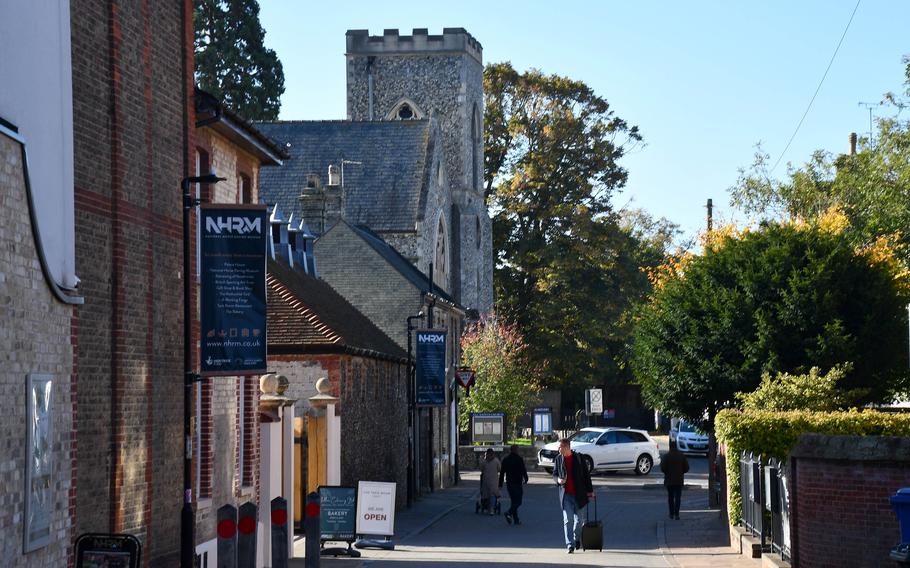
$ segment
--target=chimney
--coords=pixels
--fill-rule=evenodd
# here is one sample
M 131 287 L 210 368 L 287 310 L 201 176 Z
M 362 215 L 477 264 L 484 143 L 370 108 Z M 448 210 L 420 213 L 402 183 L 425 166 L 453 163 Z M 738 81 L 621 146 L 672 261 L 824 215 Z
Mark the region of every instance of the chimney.
M 329 165 L 328 170 L 328 187 L 337 186 L 341 185 L 341 179 L 340 168 L 335 165 Z
M 325 229 L 326 203 L 326 196 L 325 191 L 321 186 L 320 179 L 318 174 L 308 174 L 306 186 L 299 197 L 302 220 L 317 234 L 322 234 Z
M 856 155 L 857 139 L 857 135 L 855 132 L 851 132 L 849 136 L 849 155 L 851 156 Z

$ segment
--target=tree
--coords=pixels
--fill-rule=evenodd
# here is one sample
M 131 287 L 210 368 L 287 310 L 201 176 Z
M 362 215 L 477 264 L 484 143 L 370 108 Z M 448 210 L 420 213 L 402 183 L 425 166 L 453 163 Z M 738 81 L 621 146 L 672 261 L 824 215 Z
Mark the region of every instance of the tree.
M 284 91 L 284 77 L 282 65 L 274 51 L 265 47 L 263 42 L 265 33 L 259 23 L 259 6 L 257 0 L 194 0 L 195 58 L 195 71 L 197 84 L 204 90 L 217 97 L 232 110 L 251 120 L 277 120 L 280 107 L 280 97 Z
M 848 223 L 845 233 L 854 244 L 864 245 L 885 237 L 900 245 L 899 254 L 906 266 L 910 266 L 910 209 L 907 205 L 910 201 L 910 123 L 897 117 L 878 119 L 875 139 L 861 138 L 859 151 L 854 155 L 838 154 L 817 150 L 801 168 L 789 168 L 785 181 L 773 179 L 769 167 L 769 156 L 759 148 L 750 168 L 741 170 L 738 181 L 730 190 L 733 204 L 748 213 L 776 219 L 801 219 L 812 224 L 834 207 L 847 215 Z M 901 110 L 908 103 L 889 93 L 885 98 Z M 910 97 L 910 60 L 905 59 L 908 91 Z
M 634 303 L 644 299 L 651 287 L 639 263 L 662 261 L 662 249 L 654 260 L 654 245 L 667 241 L 676 228 L 664 222 L 658 234 L 647 234 L 647 224 L 622 224 L 623 218 L 614 211 L 609 198 L 626 183 L 627 173 L 618 162 L 628 148 L 642 140 L 637 129 L 616 116 L 607 102 L 584 83 L 534 70 L 519 74 L 508 62 L 488 66 L 485 71 L 485 192 L 493 218 L 494 280 L 500 311 L 519 324 L 527 340 L 529 359 L 542 370 L 545 384 L 579 396 L 585 385 L 626 381 L 630 376 L 627 363 L 631 323 L 628 315 Z
M 842 390 L 857 395 L 852 404 L 890 401 L 893 395 L 907 388 L 905 342 L 907 279 L 888 250 L 874 247 L 856 250 L 843 233 L 818 226 L 766 223 L 757 230 L 724 234 L 707 241 L 702 255 L 688 257 L 663 275 L 647 306 L 641 311 L 635 330 L 634 366 L 646 400 L 660 411 L 695 422 L 710 432 L 717 410 L 736 404 L 736 393 L 754 391 L 765 373 L 806 373 L 814 366 L 828 369 L 849 360 L 853 368 L 838 383 Z
M 491 314 L 464 332 L 461 342 L 464 364 L 475 370 L 475 386 L 471 389 L 469 397 L 460 400 L 461 410 L 459 416 L 460 430 L 465 431 L 469 426 L 469 413 L 474 412 L 504 412 L 510 433 L 515 430 L 518 419 L 526 414 L 529 406 L 535 401 L 539 391 L 536 371 L 526 359 L 527 346 L 517 327 Z

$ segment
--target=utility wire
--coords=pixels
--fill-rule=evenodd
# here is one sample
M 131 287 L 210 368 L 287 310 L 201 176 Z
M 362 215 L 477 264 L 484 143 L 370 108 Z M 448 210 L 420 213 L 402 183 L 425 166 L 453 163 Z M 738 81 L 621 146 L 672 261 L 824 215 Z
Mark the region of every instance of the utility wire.
M 789 140 L 786 146 L 770 171 L 772 175 L 775 170 L 788 150 L 810 110 L 812 105 L 824 82 L 838 52 L 847 33 L 860 4 L 861 0 L 857 0 L 857 2 L 835 50 L 821 79 L 811 99 L 808 104 L 806 109 Z

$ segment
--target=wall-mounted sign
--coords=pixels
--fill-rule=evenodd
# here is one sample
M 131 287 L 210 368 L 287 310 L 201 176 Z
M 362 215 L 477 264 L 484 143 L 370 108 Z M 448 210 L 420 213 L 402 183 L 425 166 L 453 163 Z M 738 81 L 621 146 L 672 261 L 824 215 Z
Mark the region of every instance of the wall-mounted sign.
M 358 483 L 356 532 L 361 535 L 369 535 L 390 536 L 394 534 L 396 483 L 360 481 Z
M 75 568 L 139 568 L 141 561 L 141 545 L 136 537 L 126 534 L 111 534 L 89 533 L 78 536 L 75 543 Z
M 615 417 L 615 409 L 604 409 L 602 415 L 604 419 L 614 419 Z
M 415 367 L 416 373 L 416 403 L 420 406 L 446 406 L 446 330 L 417 330 L 416 335 L 417 342 Z
M 603 389 L 595 388 L 586 390 L 586 406 L 587 414 L 591 415 L 594 414 L 601 414 L 603 411 Z
M 25 477 L 26 483 L 24 538 L 24 552 L 30 552 L 51 543 L 51 517 L 54 507 L 52 474 L 53 470 L 52 451 L 52 394 L 53 380 L 51 375 L 43 374 L 29 374 L 27 378 L 26 439 L 27 456 Z
M 320 486 L 318 490 L 320 501 L 320 525 L 321 541 L 351 541 L 355 540 L 356 524 L 356 491 L 354 487 L 334 486 Z
M 534 435 L 545 435 L 553 433 L 552 422 L 552 409 L 549 407 L 539 407 L 533 409 L 532 415 L 533 419 L 532 428 Z
M 504 440 L 504 413 L 471 413 L 472 431 L 472 440 L 476 443 L 487 443 L 502 444 Z
M 200 223 L 201 286 L 200 291 L 201 317 L 201 372 L 203 376 L 258 374 L 266 371 L 266 259 L 269 225 L 266 205 L 202 205 Z

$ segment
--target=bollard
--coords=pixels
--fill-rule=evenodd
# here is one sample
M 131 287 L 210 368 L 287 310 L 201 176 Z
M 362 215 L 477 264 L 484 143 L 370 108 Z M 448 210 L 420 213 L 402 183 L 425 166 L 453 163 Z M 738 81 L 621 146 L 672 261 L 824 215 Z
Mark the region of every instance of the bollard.
M 237 568 L 237 508 L 229 504 L 221 507 L 217 510 L 217 568 Z
M 239 519 L 237 525 L 238 532 L 237 555 L 237 568 L 256 568 L 256 550 L 257 542 L 256 537 L 258 517 L 257 514 L 257 508 L 254 503 L 248 502 L 241 505 L 239 509 Z
M 312 492 L 306 496 L 304 527 L 306 537 L 305 546 L 305 568 L 319 568 L 320 564 L 320 542 L 321 538 L 320 515 L 320 499 L 318 493 Z
M 271 540 L 272 568 L 287 568 L 288 564 L 288 527 L 287 500 L 281 497 L 276 497 L 271 502 Z

